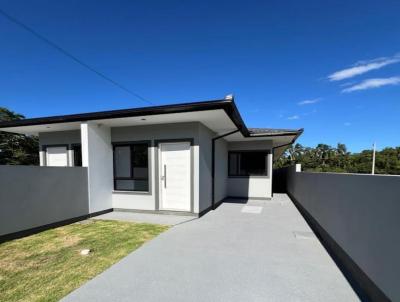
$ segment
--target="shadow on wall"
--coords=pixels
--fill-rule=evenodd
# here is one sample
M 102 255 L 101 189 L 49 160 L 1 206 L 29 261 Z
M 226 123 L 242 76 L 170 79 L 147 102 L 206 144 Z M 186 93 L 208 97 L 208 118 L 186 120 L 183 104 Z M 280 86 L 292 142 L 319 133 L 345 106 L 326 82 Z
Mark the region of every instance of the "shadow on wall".
M 228 197 L 222 201 L 225 203 L 240 204 L 247 204 L 250 199 L 248 198 L 232 197 Z
M 272 187 L 272 192 L 275 193 L 287 193 L 286 183 L 287 175 L 287 169 L 275 169 L 273 170 Z

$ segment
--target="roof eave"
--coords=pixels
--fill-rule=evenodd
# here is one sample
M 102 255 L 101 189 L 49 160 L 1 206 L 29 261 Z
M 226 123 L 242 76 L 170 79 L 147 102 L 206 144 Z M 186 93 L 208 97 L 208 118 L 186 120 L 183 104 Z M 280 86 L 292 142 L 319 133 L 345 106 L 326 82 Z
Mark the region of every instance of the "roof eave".
M 244 136 L 249 136 L 250 134 L 233 100 L 224 100 L 215 100 L 200 102 L 183 103 L 179 104 L 148 107 L 127 109 L 76 114 L 69 115 L 55 116 L 18 120 L 14 121 L 0 122 L 0 130 L 13 127 L 20 127 L 38 125 L 62 123 L 87 121 L 129 117 L 142 116 L 175 113 L 180 113 L 220 109 L 224 110 L 231 120 Z
M 296 138 L 302 134 L 304 130 L 303 128 L 300 129 L 292 131 L 281 132 L 273 133 L 250 133 L 250 136 L 253 137 L 267 137 L 284 136 L 296 136 Z

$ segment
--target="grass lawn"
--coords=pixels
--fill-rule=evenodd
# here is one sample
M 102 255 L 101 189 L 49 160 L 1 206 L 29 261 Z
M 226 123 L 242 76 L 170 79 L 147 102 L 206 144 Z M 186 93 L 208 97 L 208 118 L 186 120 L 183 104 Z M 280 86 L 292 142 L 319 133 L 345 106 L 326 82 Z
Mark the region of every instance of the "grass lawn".
M 87 220 L 58 228 L 49 230 L 27 237 L 0 244 L 0 301 L 57 301 L 125 256 L 169 227 L 158 225 L 115 221 L 93 220 Z M 80 250 L 88 248 L 93 251 L 87 256 L 80 255 Z

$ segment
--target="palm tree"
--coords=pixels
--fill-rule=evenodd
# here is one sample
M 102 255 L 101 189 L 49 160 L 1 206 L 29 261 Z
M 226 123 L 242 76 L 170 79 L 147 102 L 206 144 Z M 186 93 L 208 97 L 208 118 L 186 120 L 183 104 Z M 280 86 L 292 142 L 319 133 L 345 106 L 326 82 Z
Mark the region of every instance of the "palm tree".
M 299 160 L 301 157 L 304 151 L 304 149 L 302 145 L 297 143 L 298 144 L 292 145 L 287 149 L 287 155 L 289 159 L 292 164 Z
M 331 158 L 333 152 L 330 146 L 325 144 L 318 144 L 315 150 L 316 152 L 316 156 L 321 164 L 322 168 L 326 166 L 326 162 Z

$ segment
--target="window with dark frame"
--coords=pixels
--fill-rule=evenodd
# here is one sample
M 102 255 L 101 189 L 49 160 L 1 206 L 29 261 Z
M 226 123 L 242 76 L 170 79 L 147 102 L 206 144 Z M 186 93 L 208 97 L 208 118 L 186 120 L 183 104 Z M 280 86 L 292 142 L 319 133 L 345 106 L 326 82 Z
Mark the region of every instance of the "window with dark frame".
M 124 191 L 133 191 L 146 192 L 149 190 L 148 169 L 148 151 L 149 143 L 129 143 L 114 145 L 114 189 Z
M 228 174 L 230 177 L 251 176 L 268 176 L 268 151 L 230 151 L 228 158 Z

